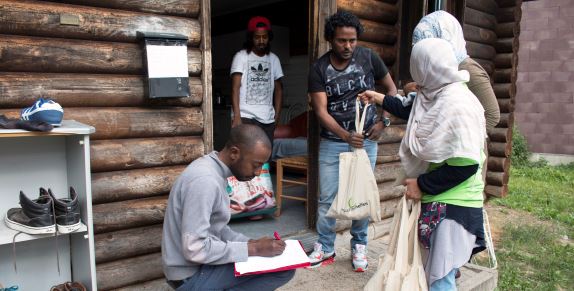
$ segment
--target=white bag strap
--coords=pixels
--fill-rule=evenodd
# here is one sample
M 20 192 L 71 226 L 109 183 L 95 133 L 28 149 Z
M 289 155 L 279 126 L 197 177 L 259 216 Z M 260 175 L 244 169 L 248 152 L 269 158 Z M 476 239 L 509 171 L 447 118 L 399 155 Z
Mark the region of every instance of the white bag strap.
M 415 219 L 411 226 L 414 232 L 413 241 L 414 239 L 413 248 L 413 260 L 412 265 L 415 266 L 421 264 L 422 264 L 422 262 L 419 243 L 418 241 L 418 216 L 420 215 L 421 207 L 421 201 L 416 201 L 418 202 L 414 202 L 413 209 L 412 207 L 411 215 L 417 218 L 417 219 Z
M 366 103 L 363 109 L 363 113 L 361 117 L 360 103 L 361 104 L 359 99 L 358 98 L 356 99 L 355 122 L 356 132 L 362 134 L 365 121 L 366 117 L 367 114 L 366 114 L 368 106 L 370 106 L 370 103 Z

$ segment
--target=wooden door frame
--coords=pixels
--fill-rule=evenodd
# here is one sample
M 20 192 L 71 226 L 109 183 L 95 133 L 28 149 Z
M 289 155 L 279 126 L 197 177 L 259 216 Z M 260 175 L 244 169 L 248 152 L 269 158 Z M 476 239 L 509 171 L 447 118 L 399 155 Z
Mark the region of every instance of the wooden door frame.
M 320 136 L 320 127 L 319 122 L 312 108 L 307 111 L 308 117 L 308 157 L 307 186 L 307 221 L 309 228 L 315 228 L 317 220 L 319 190 L 319 169 L 318 164 Z M 337 0 L 309 0 L 309 50 L 309 64 L 311 64 L 330 49 L 329 43 L 324 38 L 324 28 L 326 19 L 337 11 Z
M 204 143 L 204 153 L 206 154 L 212 151 L 214 146 L 213 123 L 212 87 L 212 73 L 211 30 L 211 0 L 201 0 L 201 5 L 199 18 L 201 27 L 201 41 L 200 48 L 202 55 L 202 65 L 201 80 L 203 85 L 202 104 L 202 109 L 204 121 L 204 129 L 202 138 Z

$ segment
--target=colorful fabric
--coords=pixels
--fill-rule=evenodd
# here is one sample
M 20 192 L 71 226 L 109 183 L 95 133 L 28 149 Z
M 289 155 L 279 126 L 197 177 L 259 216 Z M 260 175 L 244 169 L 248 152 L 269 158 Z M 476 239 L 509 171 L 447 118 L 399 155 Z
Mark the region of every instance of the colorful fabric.
M 227 178 L 227 185 L 226 190 L 230 200 L 230 210 L 232 215 L 245 212 L 251 212 L 263 209 L 275 207 L 276 205 L 271 177 L 269 171 L 269 163 L 265 163 L 259 176 L 257 176 L 250 181 L 242 182 L 238 180 L 234 175 Z
M 436 11 L 427 15 L 421 19 L 415 28 L 413 33 L 412 44 L 414 45 L 423 39 L 430 38 L 439 38 L 448 41 L 452 46 L 456 57 L 457 63 L 461 63 L 464 60 L 469 57 L 466 50 L 466 43 L 461 25 L 455 17 L 447 12 L 443 11 Z
M 425 248 L 429 249 L 431 246 L 430 238 L 432 233 L 443 219 L 446 218 L 446 211 L 447 205 L 444 203 L 433 202 L 431 203 L 421 205 L 422 209 L 419 218 L 418 223 L 419 239 L 421 243 Z

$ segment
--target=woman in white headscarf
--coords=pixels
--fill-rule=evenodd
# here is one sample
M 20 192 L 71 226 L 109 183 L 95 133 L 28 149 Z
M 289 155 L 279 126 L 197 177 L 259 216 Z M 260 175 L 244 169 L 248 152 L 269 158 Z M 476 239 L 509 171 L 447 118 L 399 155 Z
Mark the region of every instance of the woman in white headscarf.
M 410 64 L 411 75 L 419 88 L 409 116 L 406 131 L 401 144 L 399 154 L 407 177 L 405 181 L 407 198 L 422 201 L 421 215 L 419 219 L 419 233 L 421 244 L 426 248 L 425 269 L 430 290 L 456 290 L 455 274 L 460 267 L 469 260 L 472 254 L 484 249 L 484 235 L 482 215 L 483 199 L 482 192 L 484 185 L 481 175 L 481 168 L 484 162 L 485 121 L 483 108 L 477 99 L 465 84 L 469 78 L 469 72 L 458 69 L 458 64 L 453 50 L 447 41 L 435 37 L 422 40 L 413 46 Z M 374 91 L 366 91 L 359 96 L 365 101 L 381 104 L 384 102 L 385 96 Z
M 489 131 L 497 125 L 500 119 L 500 112 L 497 100 L 492 88 L 488 74 L 480 64 L 468 56 L 462 28 L 457 19 L 452 15 L 444 11 L 435 11 L 422 18 L 414 29 L 412 40 L 413 45 L 423 39 L 430 38 L 440 38 L 449 42 L 454 50 L 459 69 L 468 71 L 471 76 L 467 85 L 469 89 L 478 99 L 484 108 L 485 112 L 486 124 L 487 131 Z

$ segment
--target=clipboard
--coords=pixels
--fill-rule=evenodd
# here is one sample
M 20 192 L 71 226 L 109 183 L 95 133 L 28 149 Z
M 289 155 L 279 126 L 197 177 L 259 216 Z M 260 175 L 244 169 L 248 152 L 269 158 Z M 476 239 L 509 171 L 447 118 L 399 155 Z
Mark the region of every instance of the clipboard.
M 239 262 L 235 263 L 234 273 L 236 277 L 243 276 L 260 274 L 283 271 L 306 267 L 310 266 L 310 261 L 300 241 L 296 240 L 285 240 L 286 246 L 285 251 L 281 255 L 273 257 L 250 256 L 246 262 Z

